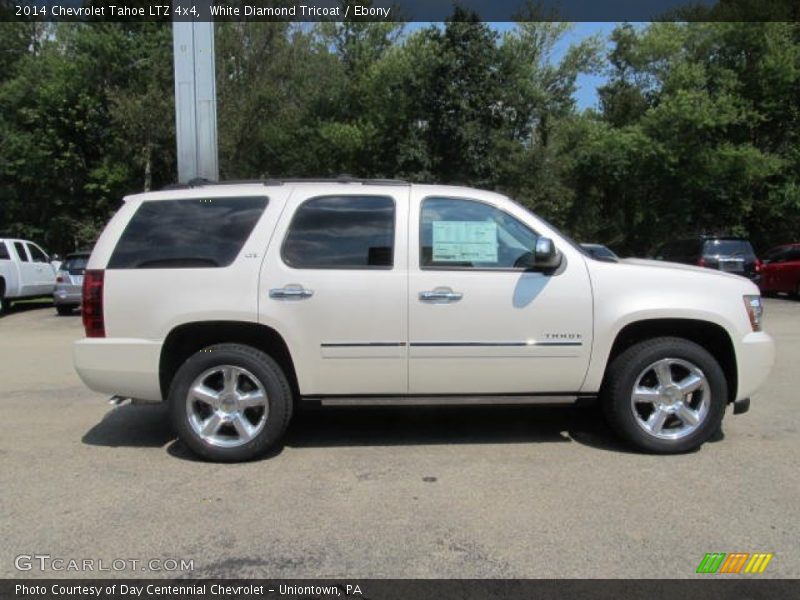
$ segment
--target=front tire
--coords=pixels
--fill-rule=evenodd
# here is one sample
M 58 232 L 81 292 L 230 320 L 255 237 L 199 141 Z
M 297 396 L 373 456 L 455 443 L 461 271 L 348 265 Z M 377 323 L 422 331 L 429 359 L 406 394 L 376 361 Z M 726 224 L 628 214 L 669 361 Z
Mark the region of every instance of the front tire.
M 697 448 L 714 435 L 721 425 L 727 403 L 728 393 L 725 375 L 717 360 L 701 346 L 684 338 L 663 337 L 640 342 L 627 349 L 615 359 L 609 367 L 602 391 L 604 412 L 610 424 L 624 438 L 638 448 L 650 452 L 668 454 L 686 452 Z
M 204 349 L 192 356 L 180 367 L 173 380 L 168 398 L 171 421 L 180 439 L 196 454 L 208 460 L 222 462 L 236 462 L 250 460 L 261 456 L 280 441 L 292 416 L 293 398 L 291 388 L 281 368 L 271 357 L 253 347 L 237 344 L 219 344 Z

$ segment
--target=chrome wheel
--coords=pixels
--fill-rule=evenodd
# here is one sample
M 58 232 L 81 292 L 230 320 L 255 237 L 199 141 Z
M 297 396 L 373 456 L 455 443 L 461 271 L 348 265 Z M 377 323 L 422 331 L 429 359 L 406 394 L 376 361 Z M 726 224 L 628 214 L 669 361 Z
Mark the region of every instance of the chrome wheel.
M 189 423 L 192 429 L 202 440 L 210 445 L 229 448 L 243 445 L 255 438 L 264 428 L 269 414 L 268 396 L 262 383 L 251 373 L 243 368 L 231 365 L 222 365 L 206 370 L 194 380 L 190 386 L 186 399 L 186 409 Z
M 695 365 L 683 359 L 666 358 L 657 361 L 645 368 L 638 376 L 631 395 L 631 407 L 637 424 L 650 435 L 659 439 L 674 440 L 686 437 L 698 429 L 708 414 L 711 403 L 710 385 L 703 371 Z

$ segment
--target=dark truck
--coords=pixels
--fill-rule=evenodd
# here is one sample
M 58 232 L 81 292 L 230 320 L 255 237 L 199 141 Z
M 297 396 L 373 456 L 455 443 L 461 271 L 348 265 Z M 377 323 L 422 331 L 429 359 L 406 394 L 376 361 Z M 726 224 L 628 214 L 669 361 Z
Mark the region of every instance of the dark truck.
M 718 236 L 703 235 L 669 242 L 659 248 L 654 254 L 653 259 L 695 265 L 719 270 L 744 276 L 754 281 L 758 281 L 759 277 L 760 265 L 752 246 L 746 238 L 732 236 Z

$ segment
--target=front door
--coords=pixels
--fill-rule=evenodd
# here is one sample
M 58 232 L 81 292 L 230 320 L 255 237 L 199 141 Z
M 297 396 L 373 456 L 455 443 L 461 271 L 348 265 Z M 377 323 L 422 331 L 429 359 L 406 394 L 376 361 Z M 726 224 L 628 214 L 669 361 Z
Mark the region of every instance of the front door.
M 56 276 L 55 271 L 45 252 L 35 244 L 28 242 L 26 243 L 31 258 L 34 265 L 33 271 L 35 279 L 34 283 L 35 289 L 34 293 L 43 295 L 52 294 L 54 288 Z
M 357 191 L 351 186 L 338 194 L 321 194 L 312 187 L 298 186 L 290 198 L 271 241 L 260 279 L 259 313 L 261 322 L 273 326 L 282 333 L 292 354 L 302 395 L 403 394 L 407 393 L 407 226 L 408 186 L 370 186 Z
M 526 271 L 521 265 L 524 255 L 533 250 L 538 234 L 530 215 L 514 204 L 497 204 L 496 196 L 465 198 L 424 197 L 424 192 L 412 192 L 409 264 L 409 390 L 411 394 L 530 394 L 565 393 L 579 391 L 588 366 L 592 337 L 592 295 L 584 257 L 572 248 L 558 248 L 565 254 L 561 267 L 552 273 Z

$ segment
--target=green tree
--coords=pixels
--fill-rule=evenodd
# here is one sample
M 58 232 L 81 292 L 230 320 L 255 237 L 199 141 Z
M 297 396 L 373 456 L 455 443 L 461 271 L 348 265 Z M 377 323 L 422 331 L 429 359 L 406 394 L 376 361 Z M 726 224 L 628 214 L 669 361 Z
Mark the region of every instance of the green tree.
M 628 25 L 618 28 L 613 37 L 611 82 L 601 90 L 603 126 L 596 126 L 584 142 L 573 176 L 580 183 L 584 205 L 601 204 L 603 215 L 629 215 L 623 219 L 613 218 L 604 240 L 618 240 L 621 249 L 642 254 L 665 240 L 693 233 L 731 233 L 751 236 L 760 247 L 794 237 L 800 216 L 797 183 L 798 116 L 800 112 L 800 47 L 795 23 L 693 23 L 656 23 L 638 30 Z

